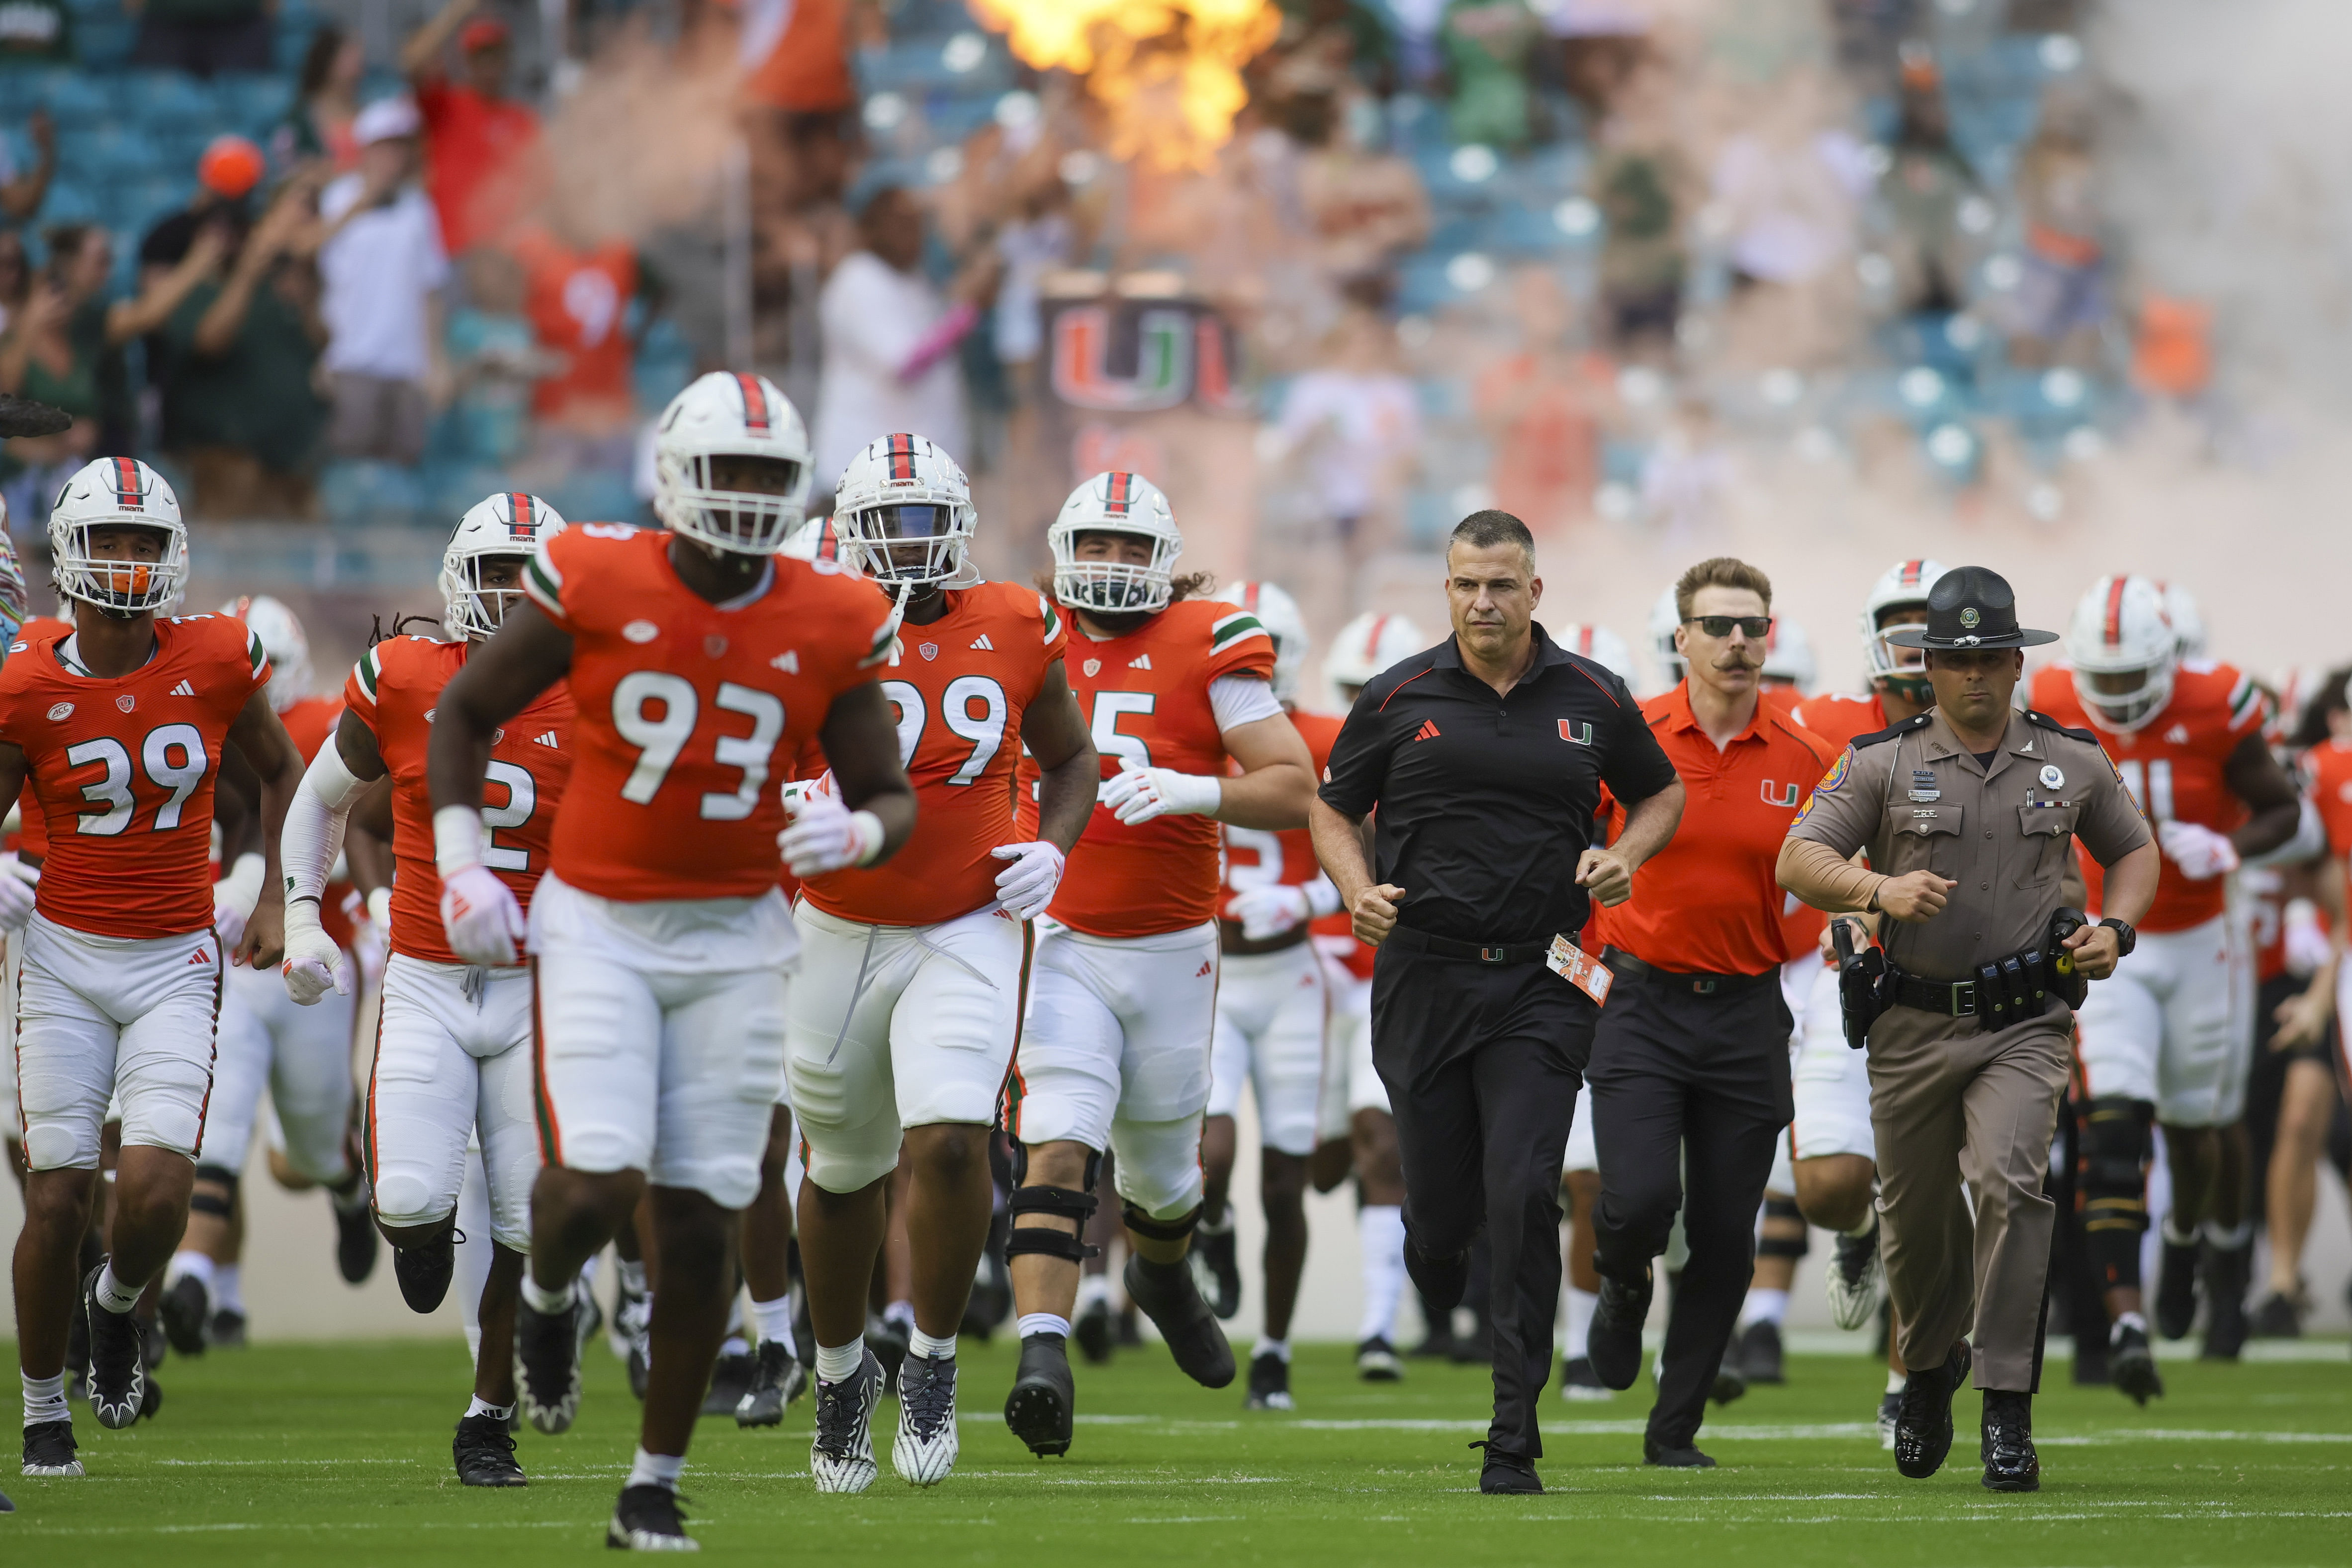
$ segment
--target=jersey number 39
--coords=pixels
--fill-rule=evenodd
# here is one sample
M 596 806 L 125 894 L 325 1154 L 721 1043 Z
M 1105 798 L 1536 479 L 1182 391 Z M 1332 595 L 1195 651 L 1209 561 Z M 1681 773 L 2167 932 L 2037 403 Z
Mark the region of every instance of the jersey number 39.
M 184 805 L 205 778 L 209 763 L 202 734 L 194 725 L 174 722 L 150 731 L 140 743 L 138 763 L 148 780 L 169 794 L 155 812 L 152 830 L 164 833 L 180 827 Z M 82 786 L 84 799 L 104 810 L 78 815 L 76 832 L 86 835 L 115 837 L 128 831 L 138 805 L 132 790 L 133 759 L 127 745 L 113 737 L 100 737 L 68 747 L 66 760 L 76 768 L 100 763 L 105 770 L 103 778 Z

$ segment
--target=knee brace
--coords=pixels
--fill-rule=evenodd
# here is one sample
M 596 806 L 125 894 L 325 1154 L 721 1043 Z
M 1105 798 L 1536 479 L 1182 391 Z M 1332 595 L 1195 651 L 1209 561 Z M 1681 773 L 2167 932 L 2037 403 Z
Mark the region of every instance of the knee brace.
M 1084 1171 L 1084 1190 L 1046 1186 L 1030 1187 L 1018 1184 L 1025 1179 L 1028 1159 L 1026 1147 L 1015 1142 L 1013 1154 L 1013 1186 L 1006 1204 L 1013 1223 L 1004 1250 L 1007 1260 L 1024 1255 L 1043 1255 L 1077 1263 L 1100 1255 L 1100 1249 L 1085 1244 L 1082 1232 L 1099 1205 L 1094 1188 L 1099 1177 L 1102 1157 L 1098 1152 L 1090 1152 Z M 1076 1234 L 1052 1226 L 1022 1226 L 1016 1222 L 1024 1213 L 1035 1213 L 1075 1221 L 1078 1228 Z
M 1185 1213 L 1171 1219 L 1154 1218 L 1132 1202 L 1122 1202 L 1122 1223 L 1129 1229 L 1139 1235 L 1160 1240 L 1177 1241 L 1189 1238 L 1200 1222 L 1203 1210 L 1203 1205 L 1196 1204 Z
M 2089 1102 L 2083 1118 L 2079 1182 L 2083 1201 L 2084 1224 L 2086 1233 L 2124 1232 L 2136 1238 L 2149 1224 L 2146 1203 L 2146 1169 L 2153 1155 L 2152 1127 L 2155 1108 L 2147 1102 L 2105 1096 Z
M 215 1216 L 226 1222 L 230 1219 L 237 1193 L 240 1179 L 237 1173 L 223 1166 L 199 1163 L 194 1174 L 197 1184 L 189 1200 L 189 1211 Z M 207 1190 L 216 1186 L 220 1191 Z
M 1799 1206 L 1793 1199 L 1769 1194 L 1764 1200 L 1763 1210 L 1767 1224 L 1778 1220 L 1792 1223 L 1800 1227 L 1794 1236 L 1775 1236 L 1768 1231 L 1759 1239 L 1758 1257 L 1780 1258 L 1794 1260 L 1806 1257 L 1810 1249 L 1810 1236 Z

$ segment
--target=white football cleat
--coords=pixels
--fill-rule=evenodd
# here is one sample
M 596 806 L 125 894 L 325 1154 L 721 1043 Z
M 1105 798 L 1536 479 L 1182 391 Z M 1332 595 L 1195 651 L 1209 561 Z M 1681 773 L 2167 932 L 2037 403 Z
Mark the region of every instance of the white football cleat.
M 819 1493 L 859 1493 L 868 1489 L 879 1473 L 871 1443 L 871 1416 L 882 1393 L 884 1379 L 880 1363 L 870 1349 L 866 1349 L 857 1373 L 835 1384 L 819 1380 L 816 1385 L 815 1430 L 811 1450 L 811 1472 Z
M 957 1360 L 952 1354 L 940 1357 L 908 1356 L 899 1372 L 899 1420 L 892 1455 L 894 1469 L 911 1485 L 927 1487 L 938 1484 L 951 1472 L 959 1453 L 959 1440 L 956 1410 Z

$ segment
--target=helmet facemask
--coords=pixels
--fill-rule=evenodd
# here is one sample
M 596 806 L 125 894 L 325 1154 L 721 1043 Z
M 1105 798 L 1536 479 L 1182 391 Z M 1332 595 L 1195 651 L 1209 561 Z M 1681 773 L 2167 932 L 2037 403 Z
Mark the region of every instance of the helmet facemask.
M 855 551 L 859 569 L 887 586 L 921 587 L 948 583 L 962 574 L 976 521 L 971 507 L 929 500 L 883 502 L 835 516 L 835 534 Z
M 1916 605 L 1898 604 L 1885 606 L 1878 612 L 1872 636 L 1865 640 L 1865 655 L 1871 685 L 1910 702 L 1933 705 L 1933 687 L 1927 669 L 1925 649 L 1896 647 L 1886 640 L 1885 634 L 1900 626 L 1924 624 L 1926 606 L 1924 600 Z M 1918 612 L 1913 616 L 1904 616 L 1906 611 Z
M 805 519 L 809 470 L 801 460 L 767 452 L 699 451 L 688 454 L 658 455 L 656 509 L 666 525 L 673 531 L 718 552 L 753 556 L 775 555 Z M 758 488 L 748 488 L 752 480 L 764 480 Z
M 445 598 L 444 628 L 455 638 L 468 641 L 486 640 L 496 634 L 515 601 L 524 596 L 521 577 L 529 558 L 507 552 L 487 550 L 460 556 L 446 564 L 440 584 Z M 482 567 L 492 562 L 512 563 L 515 579 L 511 587 L 485 586 Z
M 58 592 L 121 619 L 169 607 L 181 595 L 188 574 L 184 534 L 145 519 L 100 518 L 71 521 L 63 529 L 53 567 Z M 142 561 L 127 536 L 141 535 L 155 541 L 156 554 Z M 101 535 L 110 553 L 99 554 Z
M 2142 727 L 2163 710 L 2172 692 L 2177 665 L 2175 660 L 2167 659 L 2136 668 L 2094 671 L 2077 668 L 2073 673 L 2077 697 L 2087 711 L 2102 727 L 2116 732 L 2129 732 Z M 2126 684 L 2129 677 L 2138 676 L 2137 684 Z
M 1165 609 L 1172 600 L 1172 564 L 1181 550 L 1181 542 L 1155 532 L 1092 527 L 1070 530 L 1053 540 L 1055 596 L 1063 606 L 1114 614 L 1151 613 Z M 1079 556 L 1084 542 L 1094 537 L 1145 539 L 1152 547 L 1147 563 Z

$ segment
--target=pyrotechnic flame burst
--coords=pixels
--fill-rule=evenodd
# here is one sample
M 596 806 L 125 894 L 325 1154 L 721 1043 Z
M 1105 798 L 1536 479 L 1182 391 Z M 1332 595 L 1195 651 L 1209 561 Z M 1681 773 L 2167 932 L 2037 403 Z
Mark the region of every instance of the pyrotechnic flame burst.
M 1089 92 L 1108 108 L 1111 123 L 1110 155 L 1125 161 L 1141 155 L 1163 169 L 1206 169 L 1231 134 L 1234 119 L 1248 99 L 1240 69 L 1276 39 L 1282 19 L 1274 0 L 973 0 L 973 10 L 982 24 L 1005 35 L 1014 54 L 1034 68 L 1065 69 L 1086 79 Z

